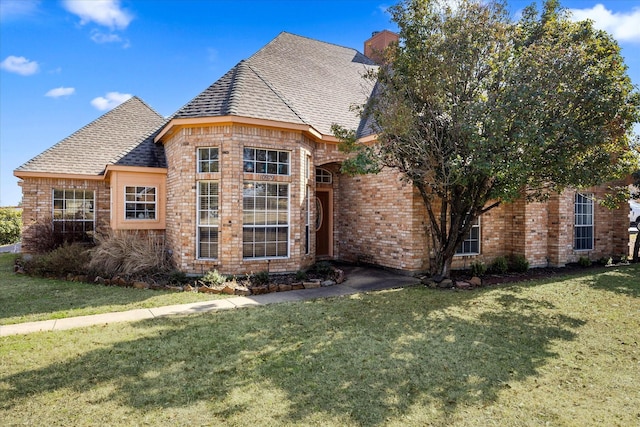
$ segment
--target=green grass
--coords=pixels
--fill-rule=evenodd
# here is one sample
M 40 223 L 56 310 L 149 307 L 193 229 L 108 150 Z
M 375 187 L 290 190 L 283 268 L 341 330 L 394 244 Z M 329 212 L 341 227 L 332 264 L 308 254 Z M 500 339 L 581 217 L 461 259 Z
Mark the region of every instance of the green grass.
M 640 423 L 640 265 L 587 272 L 581 276 L 487 288 L 471 292 L 440 291 L 419 287 L 322 300 L 274 305 L 72 330 L 0 338 L 0 417 L 4 425 L 40 424 L 55 425 L 202 425 L 443 426 L 631 426 Z
M 179 292 L 144 290 L 131 288 L 111 287 L 82 283 L 46 279 L 14 274 L 12 269 L 16 254 L 2 253 L 0 257 L 0 325 L 78 316 L 178 304 L 222 298 L 224 296 L 186 292 Z

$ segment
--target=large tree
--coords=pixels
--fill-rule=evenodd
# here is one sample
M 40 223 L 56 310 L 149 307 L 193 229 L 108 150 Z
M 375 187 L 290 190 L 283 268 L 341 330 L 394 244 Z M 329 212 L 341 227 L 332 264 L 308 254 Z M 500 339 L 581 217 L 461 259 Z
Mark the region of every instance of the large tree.
M 395 168 L 418 189 L 426 208 L 431 246 L 431 268 L 434 275 L 448 276 L 455 251 L 479 216 L 502 203 L 522 198 L 541 200 L 567 187 L 589 187 L 620 176 L 628 170 L 630 129 L 639 116 L 640 97 L 633 88 L 617 43 L 609 34 L 595 29 L 590 21 L 572 22 L 556 0 L 546 1 L 540 14 L 533 5 L 525 9 L 519 22 L 511 21 L 504 3 L 495 1 L 461 0 L 405 0 L 389 9 L 399 29 L 400 42 L 387 49 L 385 65 L 366 77 L 376 80 L 374 95 L 360 112 L 372 122 L 378 137 L 376 145 L 368 146 L 358 144 L 353 131 L 334 126 L 334 134 L 343 141 L 342 149 L 353 152 L 351 159 L 342 165 L 347 173 L 368 173 L 384 167 Z

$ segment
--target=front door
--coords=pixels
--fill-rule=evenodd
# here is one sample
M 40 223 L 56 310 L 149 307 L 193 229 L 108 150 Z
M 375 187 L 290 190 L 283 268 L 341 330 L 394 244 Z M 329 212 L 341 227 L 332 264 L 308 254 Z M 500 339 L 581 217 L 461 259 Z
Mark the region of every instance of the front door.
M 331 201 L 331 191 L 320 191 L 317 188 L 316 193 L 316 219 L 315 223 L 316 235 L 316 257 L 332 257 L 332 232 L 331 227 L 332 223 L 331 219 L 332 211 L 330 203 Z

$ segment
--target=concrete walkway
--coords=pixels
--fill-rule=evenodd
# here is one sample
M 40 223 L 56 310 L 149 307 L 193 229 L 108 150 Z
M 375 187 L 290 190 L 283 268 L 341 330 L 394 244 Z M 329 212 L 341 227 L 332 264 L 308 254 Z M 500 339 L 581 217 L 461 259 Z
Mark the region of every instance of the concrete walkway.
M 185 304 L 92 315 L 25 323 L 6 325 L 0 325 L 0 336 L 16 335 L 44 331 L 56 331 L 89 326 L 148 319 L 173 315 L 182 315 L 204 313 L 212 311 L 315 299 L 348 295 L 365 292 L 396 288 L 418 284 L 418 279 L 385 270 L 368 267 L 352 266 L 340 266 L 345 272 L 346 279 L 342 284 L 334 286 L 274 293 L 243 297 L 236 297 Z

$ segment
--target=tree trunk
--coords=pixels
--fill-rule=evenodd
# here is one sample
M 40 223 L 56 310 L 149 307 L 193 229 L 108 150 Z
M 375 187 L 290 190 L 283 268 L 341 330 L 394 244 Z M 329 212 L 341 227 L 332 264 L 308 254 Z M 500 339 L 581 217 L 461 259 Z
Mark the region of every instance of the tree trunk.
M 639 230 L 638 234 L 636 234 L 636 238 L 633 251 L 633 257 L 632 259 L 635 264 L 639 261 L 640 243 L 640 227 Z

